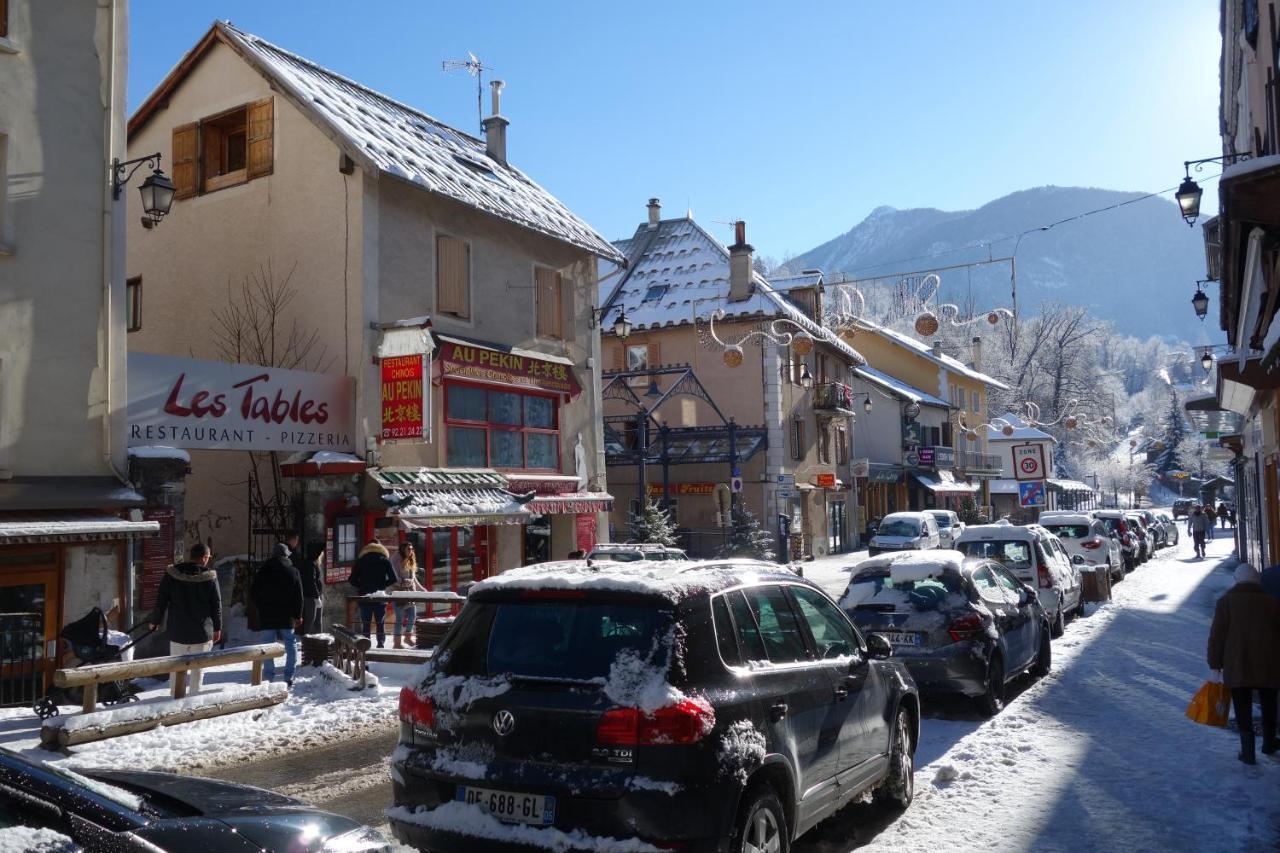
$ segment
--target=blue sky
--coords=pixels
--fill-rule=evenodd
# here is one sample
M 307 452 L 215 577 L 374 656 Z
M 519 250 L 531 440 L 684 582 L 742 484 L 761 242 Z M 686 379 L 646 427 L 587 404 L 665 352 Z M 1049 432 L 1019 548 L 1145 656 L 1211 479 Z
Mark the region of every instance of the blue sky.
M 969 209 L 1016 190 L 1050 183 L 1148 191 L 1177 185 L 1183 160 L 1220 154 L 1217 125 L 1218 4 L 1207 0 L 1073 0 L 1069 3 L 989 2 L 689 3 L 343 2 L 290 0 L 206 3 L 132 0 L 129 105 L 134 109 L 217 16 L 466 130 L 476 131 L 474 80 L 441 71 L 440 61 L 475 53 L 507 82 L 502 109 L 510 119 L 509 157 L 610 239 L 631 235 L 650 196 L 660 197 L 668 215 L 691 207 L 698 220 L 728 242 L 731 219 L 744 218 L 756 250 L 775 257 L 802 252 L 849 229 L 877 206 Z

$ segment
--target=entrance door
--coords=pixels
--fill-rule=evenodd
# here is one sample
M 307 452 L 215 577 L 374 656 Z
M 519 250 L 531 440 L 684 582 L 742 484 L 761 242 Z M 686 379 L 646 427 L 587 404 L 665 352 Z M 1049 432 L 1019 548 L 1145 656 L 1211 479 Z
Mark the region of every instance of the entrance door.
M 48 691 L 52 672 L 57 666 L 57 649 L 59 588 L 56 551 L 52 551 L 23 555 L 33 561 L 52 563 L 51 568 L 34 568 L 18 565 L 12 570 L 6 570 L 0 561 L 0 705 L 28 705 Z
M 846 503 L 842 501 L 834 501 L 829 506 L 830 515 L 829 526 L 829 553 L 835 554 L 844 553 L 847 549 L 845 538 L 845 513 Z

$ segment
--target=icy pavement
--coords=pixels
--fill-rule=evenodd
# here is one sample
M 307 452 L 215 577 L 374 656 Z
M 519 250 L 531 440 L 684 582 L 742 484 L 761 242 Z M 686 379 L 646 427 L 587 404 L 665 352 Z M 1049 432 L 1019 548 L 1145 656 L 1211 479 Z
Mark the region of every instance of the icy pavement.
M 1214 602 L 1232 583 L 1231 539 L 1220 538 L 1208 543 L 1209 560 L 1195 560 L 1187 539 L 1140 567 L 1115 588 L 1113 602 L 1074 622 L 1053 646 L 1053 672 L 1042 682 L 1018 685 L 1022 691 L 995 720 L 985 721 L 948 705 L 943 719 L 927 708 L 917 758 L 915 803 L 894 821 L 863 805 L 848 809 L 796 844 L 796 853 L 840 853 L 857 848 L 872 851 L 1080 851 L 1275 850 L 1280 839 L 1280 823 L 1275 806 L 1280 789 L 1280 763 L 1264 760 L 1255 768 L 1238 763 L 1236 733 L 1194 724 L 1184 716 L 1185 706 L 1206 677 L 1205 648 Z

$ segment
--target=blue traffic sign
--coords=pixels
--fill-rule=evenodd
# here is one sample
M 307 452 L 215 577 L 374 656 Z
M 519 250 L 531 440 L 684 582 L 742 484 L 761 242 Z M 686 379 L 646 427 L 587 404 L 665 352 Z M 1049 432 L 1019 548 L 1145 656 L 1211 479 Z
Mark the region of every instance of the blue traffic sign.
M 1043 506 L 1045 502 L 1045 481 L 1018 482 L 1020 507 L 1030 507 Z

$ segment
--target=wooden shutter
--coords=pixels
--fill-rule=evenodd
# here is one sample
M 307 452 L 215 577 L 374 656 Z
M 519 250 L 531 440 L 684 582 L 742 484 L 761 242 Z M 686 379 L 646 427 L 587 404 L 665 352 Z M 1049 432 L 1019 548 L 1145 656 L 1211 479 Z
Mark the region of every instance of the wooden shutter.
M 537 335 L 541 337 L 549 337 L 562 338 L 562 278 L 554 269 L 535 268 L 535 276 L 536 309 L 537 315 Z
M 196 195 L 198 183 L 197 154 L 197 135 L 198 127 L 196 123 L 192 123 L 173 128 L 172 134 L 171 153 L 173 174 L 172 178 L 175 186 L 175 198 L 179 199 L 188 198 Z
M 250 179 L 271 174 L 273 170 L 273 147 L 274 125 L 273 98 L 267 98 L 247 105 L 247 177 Z
M 469 245 L 462 241 L 448 236 L 437 236 L 437 311 L 444 313 L 448 313 L 465 318 L 469 316 Z
M 647 343 L 647 367 L 652 370 L 661 364 L 660 351 L 660 347 L 657 341 Z
M 222 150 L 223 144 L 221 128 L 213 123 L 201 122 L 201 153 L 200 188 L 201 192 L 210 192 L 209 182 L 211 178 L 216 178 L 222 174 Z
M 621 344 L 612 348 L 613 356 L 613 371 L 620 371 L 626 370 L 625 344 Z

